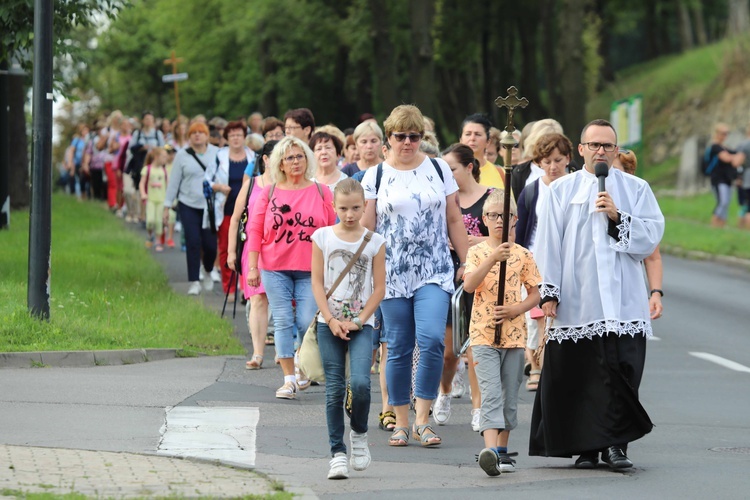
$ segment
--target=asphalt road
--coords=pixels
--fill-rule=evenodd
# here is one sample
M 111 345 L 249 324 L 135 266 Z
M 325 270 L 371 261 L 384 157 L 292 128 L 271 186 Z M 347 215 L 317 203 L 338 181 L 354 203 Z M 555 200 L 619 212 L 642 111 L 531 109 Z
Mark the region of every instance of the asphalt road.
M 281 383 L 281 369 L 272 365 L 273 351 L 267 351 L 264 370 L 245 372 L 243 359 L 237 357 L 180 359 L 132 365 L 82 368 L 0 369 L 0 442 L 6 444 L 62 447 L 112 451 L 153 452 L 158 443 L 166 406 L 241 406 L 259 408 L 256 468 L 290 485 L 306 486 L 322 498 L 413 498 L 418 495 L 435 498 L 495 498 L 499 495 L 520 495 L 526 498 L 748 498 L 750 489 L 750 351 L 750 272 L 720 265 L 665 257 L 665 316 L 653 324 L 656 338 L 650 342 L 640 398 L 656 426 L 652 433 L 630 446 L 629 453 L 636 467 L 622 474 L 603 467 L 589 472 L 572 469 L 572 460 L 530 457 L 526 454 L 533 393 L 522 390 L 519 412 L 519 428 L 511 434 L 511 448 L 520 452 L 516 472 L 489 479 L 477 466 L 473 457 L 482 448 L 482 438 L 469 427 L 469 399 L 453 399 L 453 415 L 448 425 L 436 428 L 445 443 L 438 449 L 422 449 L 415 441 L 406 448 L 387 447 L 388 434 L 376 428 L 378 404 L 372 404 L 370 439 L 373 463 L 366 472 L 352 473 L 349 481 L 328 481 L 326 477 L 329 456 L 324 411 L 324 387 L 312 387 L 296 401 L 278 401 L 272 393 Z M 184 256 L 162 256 L 169 275 L 178 280 L 184 273 Z M 219 292 L 201 298 L 211 307 L 221 307 Z M 373 402 L 379 402 L 377 380 L 373 378 Z M 241 319 L 236 321 L 238 332 L 248 341 Z M 187 285 L 176 281 L 176 290 Z

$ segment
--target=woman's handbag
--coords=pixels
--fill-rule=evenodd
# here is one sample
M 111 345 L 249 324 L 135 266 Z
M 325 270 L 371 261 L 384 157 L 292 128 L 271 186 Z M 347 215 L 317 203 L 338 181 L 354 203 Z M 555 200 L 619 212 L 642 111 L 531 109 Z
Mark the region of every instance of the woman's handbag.
M 325 381 L 325 375 L 317 338 L 318 316 L 321 310 L 317 310 L 312 321 L 307 329 L 298 353 L 298 365 L 300 369 L 304 374 L 304 378 L 321 383 Z M 357 251 L 349 261 L 344 269 L 327 293 L 326 298 L 329 298 L 359 258 L 373 235 L 372 231 L 368 230 L 365 235 L 363 241 Z M 347 352 L 347 358 L 346 367 L 348 372 L 349 364 Z

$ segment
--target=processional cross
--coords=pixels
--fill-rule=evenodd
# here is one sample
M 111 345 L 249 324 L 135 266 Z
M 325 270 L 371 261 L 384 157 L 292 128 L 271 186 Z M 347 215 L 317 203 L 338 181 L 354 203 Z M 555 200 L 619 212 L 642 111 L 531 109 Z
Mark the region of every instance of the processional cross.
M 504 243 L 508 241 L 510 225 L 510 206 L 512 167 L 512 149 L 518 143 L 513 136 L 515 129 L 513 118 L 516 108 L 525 108 L 530 102 L 524 97 L 517 97 L 518 91 L 516 87 L 512 86 L 507 89 L 508 95 L 504 97 L 498 97 L 494 103 L 500 108 L 507 108 L 508 117 L 505 129 L 506 133 L 505 137 L 501 140 L 501 144 L 504 149 L 503 159 L 505 176 L 504 181 L 504 199 L 502 241 Z M 497 305 L 503 305 L 505 296 L 505 288 L 507 269 L 507 261 L 501 261 L 500 266 Z M 500 345 L 502 324 L 496 324 L 494 343 Z
M 177 76 L 177 64 L 183 62 L 183 58 L 177 58 L 174 50 L 172 50 L 170 59 L 164 59 L 164 64 L 168 66 L 172 65 L 172 74 Z M 178 84 L 178 79 L 173 80 L 174 85 L 174 89 L 175 99 L 177 118 L 179 119 L 181 111 L 180 110 L 180 106 Z

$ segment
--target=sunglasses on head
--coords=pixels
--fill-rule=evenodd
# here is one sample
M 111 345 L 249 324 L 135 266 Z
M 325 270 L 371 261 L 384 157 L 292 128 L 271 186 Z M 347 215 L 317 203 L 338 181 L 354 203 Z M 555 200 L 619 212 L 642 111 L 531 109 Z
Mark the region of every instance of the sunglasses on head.
M 403 133 L 392 133 L 391 136 L 395 138 L 399 142 L 404 142 L 408 138 L 412 143 L 420 141 L 422 137 L 422 134 L 416 133 L 409 133 L 411 134 Z

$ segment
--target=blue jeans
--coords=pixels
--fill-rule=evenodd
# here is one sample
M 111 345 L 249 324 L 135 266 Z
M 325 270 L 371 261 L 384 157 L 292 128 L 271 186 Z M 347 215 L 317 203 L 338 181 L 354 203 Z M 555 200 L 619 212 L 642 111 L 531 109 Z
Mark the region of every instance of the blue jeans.
M 731 186 L 728 184 L 718 184 L 716 185 L 712 185 L 712 189 L 717 202 L 716 206 L 713 212 L 714 215 L 723 221 L 726 221 L 728 217 L 728 213 L 731 199 Z
M 368 429 L 368 419 L 371 397 L 370 369 L 372 358 L 371 340 L 373 335 L 373 328 L 365 324 L 363 331 L 349 332 L 349 342 L 333 335 L 329 327 L 324 323 L 318 323 L 318 342 L 326 380 L 326 413 L 330 447 L 332 456 L 339 452 L 347 453 L 344 441 L 344 404 L 346 384 L 346 354 L 348 349 L 350 357 L 350 383 L 352 394 L 352 404 L 351 429 L 358 433 L 365 433 Z
M 450 294 L 435 284 L 428 284 L 416 290 L 412 298 L 394 298 L 382 300 L 381 304 L 388 348 L 386 379 L 390 405 L 401 406 L 409 403 L 412 357 L 416 342 L 420 350 L 420 356 L 416 374 L 415 389 L 415 396 L 422 399 L 431 400 L 437 398 L 443 363 L 445 328 L 449 306 Z
M 313 295 L 311 285 L 311 273 L 306 271 L 271 271 L 261 270 L 261 278 L 263 283 L 274 320 L 275 334 L 275 347 L 278 358 L 293 358 L 295 351 L 294 328 L 296 323 L 298 335 L 297 342 L 301 344 L 303 336 L 314 316 L 317 308 Z M 296 315 L 292 305 L 292 299 L 296 304 Z

